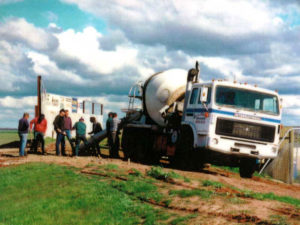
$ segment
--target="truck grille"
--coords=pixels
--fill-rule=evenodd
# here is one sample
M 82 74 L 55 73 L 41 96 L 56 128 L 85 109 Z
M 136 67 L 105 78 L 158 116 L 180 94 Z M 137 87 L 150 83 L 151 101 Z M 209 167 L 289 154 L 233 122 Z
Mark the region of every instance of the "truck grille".
M 272 126 L 258 124 L 239 121 L 222 119 L 217 119 L 216 134 L 221 135 L 236 137 L 249 139 L 254 140 L 269 142 L 274 142 L 275 128 L 276 127 Z

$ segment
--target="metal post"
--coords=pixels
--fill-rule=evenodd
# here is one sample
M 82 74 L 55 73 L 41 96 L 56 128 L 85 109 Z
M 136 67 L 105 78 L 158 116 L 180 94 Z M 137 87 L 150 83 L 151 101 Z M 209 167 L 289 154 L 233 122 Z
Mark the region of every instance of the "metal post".
M 37 96 L 38 100 L 37 105 L 37 116 L 39 117 L 41 114 L 41 79 L 42 79 L 40 75 L 37 77 Z
M 289 178 L 288 183 L 292 184 L 293 182 L 293 167 L 294 159 L 293 155 L 294 151 L 294 133 L 293 129 L 290 133 L 289 146 Z

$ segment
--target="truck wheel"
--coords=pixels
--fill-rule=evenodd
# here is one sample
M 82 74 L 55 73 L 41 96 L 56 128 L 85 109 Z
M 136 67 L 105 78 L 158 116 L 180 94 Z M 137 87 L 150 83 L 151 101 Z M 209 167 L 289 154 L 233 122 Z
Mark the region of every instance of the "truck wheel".
M 240 166 L 239 170 L 240 174 L 240 177 L 245 178 L 252 178 L 253 174 L 255 171 L 257 165 L 256 163 L 256 159 L 250 158 L 244 158 L 240 159 Z
M 124 160 L 127 160 L 129 158 L 133 161 L 135 161 L 134 154 L 135 146 L 136 148 L 135 141 L 135 135 L 134 131 L 130 128 L 124 128 L 123 131 L 122 141 L 122 145 L 124 156 Z
M 181 130 L 177 147 L 173 158 L 171 163 L 176 167 L 183 170 L 188 170 L 193 168 L 194 164 L 194 160 L 192 156 L 194 151 L 195 151 L 193 145 L 194 140 L 193 139 L 193 134 L 190 128 L 186 126 L 183 126 Z

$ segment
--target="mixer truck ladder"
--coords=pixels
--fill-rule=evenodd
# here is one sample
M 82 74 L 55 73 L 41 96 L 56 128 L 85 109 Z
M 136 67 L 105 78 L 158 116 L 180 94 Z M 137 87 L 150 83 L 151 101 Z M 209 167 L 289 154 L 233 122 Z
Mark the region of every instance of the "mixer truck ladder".
M 135 100 L 138 99 L 142 100 L 142 95 L 141 97 L 142 89 L 142 82 L 140 81 L 136 83 L 131 87 L 128 95 L 129 99 L 128 111 L 134 111 L 136 110 L 135 105 Z

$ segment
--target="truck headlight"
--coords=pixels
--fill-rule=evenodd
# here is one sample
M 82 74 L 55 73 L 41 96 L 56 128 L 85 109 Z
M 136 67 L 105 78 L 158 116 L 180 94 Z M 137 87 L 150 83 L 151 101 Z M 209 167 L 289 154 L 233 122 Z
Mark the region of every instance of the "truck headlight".
M 218 144 L 218 139 L 216 138 L 215 137 L 212 141 L 213 144 Z
M 277 147 L 272 147 L 272 149 L 273 153 L 277 153 Z

